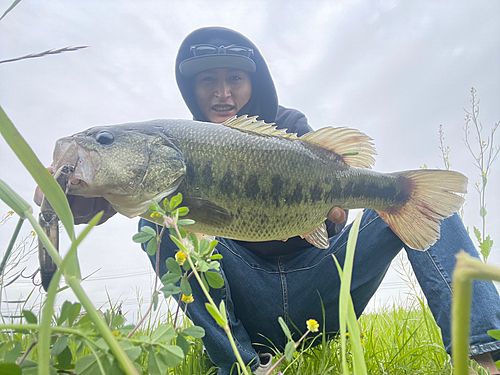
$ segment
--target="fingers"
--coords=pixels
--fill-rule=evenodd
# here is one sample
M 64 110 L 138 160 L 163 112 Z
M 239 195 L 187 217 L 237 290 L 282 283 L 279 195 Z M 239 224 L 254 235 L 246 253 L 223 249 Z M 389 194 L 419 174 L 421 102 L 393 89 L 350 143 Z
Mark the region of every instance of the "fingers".
M 34 198 L 33 199 L 36 205 L 41 206 L 44 195 L 42 191 L 38 185 L 35 190 Z
M 34 198 L 33 199 L 36 205 L 41 206 L 43 199 L 44 195 L 42 191 L 38 185 L 35 190 Z M 52 174 L 54 174 L 53 167 L 47 167 L 47 170 Z
M 329 212 L 327 216 L 329 220 L 336 224 L 343 224 L 346 219 L 346 214 L 344 210 L 340 207 L 338 206 L 334 206 Z

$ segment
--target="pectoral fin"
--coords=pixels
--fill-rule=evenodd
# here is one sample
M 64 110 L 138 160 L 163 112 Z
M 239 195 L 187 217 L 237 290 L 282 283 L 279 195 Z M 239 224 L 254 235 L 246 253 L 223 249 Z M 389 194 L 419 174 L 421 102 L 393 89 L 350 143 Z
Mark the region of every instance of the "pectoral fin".
M 314 246 L 318 248 L 324 249 L 328 249 L 330 245 L 328 237 L 328 233 L 324 221 L 322 224 L 312 231 L 306 234 L 299 236 L 305 239 Z
M 232 218 L 226 209 L 208 200 L 202 198 L 190 197 L 184 197 L 182 204 L 182 206 L 185 206 L 189 208 L 189 214 L 185 217 L 200 223 L 205 223 L 210 224 L 215 226 L 228 224 L 232 219 Z

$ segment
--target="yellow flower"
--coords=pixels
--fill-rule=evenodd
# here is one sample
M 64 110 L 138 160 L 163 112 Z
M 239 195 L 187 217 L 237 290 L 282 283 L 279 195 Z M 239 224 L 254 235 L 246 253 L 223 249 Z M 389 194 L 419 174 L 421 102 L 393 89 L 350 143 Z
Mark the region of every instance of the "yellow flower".
M 363 345 L 365 344 L 365 340 L 362 339 L 361 342 L 362 346 Z
M 178 251 L 175 255 L 175 259 L 178 264 L 182 266 L 185 262 L 187 257 L 182 251 Z
M 115 336 L 119 336 L 120 335 L 119 331 L 115 330 L 111 332 L 113 333 L 112 334 Z
M 153 218 L 159 218 L 163 216 L 158 212 L 154 212 L 152 213 L 151 213 L 150 217 Z
M 11 216 L 14 214 L 14 211 L 10 210 L 10 212 L 9 210 L 7 214 Z
M 316 320 L 312 319 L 309 319 L 306 323 L 307 329 L 312 332 L 318 332 L 319 328 L 319 324 Z
M 346 338 L 349 338 L 349 333 L 346 333 Z
M 36 232 L 32 230 L 31 232 L 30 232 L 32 236 L 36 236 Z
M 194 298 L 193 298 L 192 294 L 188 296 L 185 296 L 183 293 L 181 300 L 187 304 L 194 302 Z

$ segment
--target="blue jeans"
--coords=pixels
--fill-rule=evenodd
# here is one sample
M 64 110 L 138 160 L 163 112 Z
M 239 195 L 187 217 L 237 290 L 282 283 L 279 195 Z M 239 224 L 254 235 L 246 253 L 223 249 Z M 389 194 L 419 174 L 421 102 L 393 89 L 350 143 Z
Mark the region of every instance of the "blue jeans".
M 221 298 L 225 301 L 233 334 L 242 358 L 254 370 L 260 363 L 257 353 L 272 352 L 270 347 L 284 348 L 286 340 L 278 322 L 278 317 L 283 317 L 288 325 L 304 332 L 306 319 L 315 319 L 321 324 L 325 318 L 326 331 L 334 334 L 338 329 L 338 310 L 340 281 L 332 253 L 343 267 L 350 225 L 330 240 L 331 248 L 324 250 L 313 247 L 290 255 L 265 258 L 258 256 L 231 240 L 220 238 L 215 250 L 222 255 L 221 267 L 225 285 L 222 289 L 212 289 L 211 294 L 218 305 Z M 423 252 L 407 248 L 374 210 L 365 210 L 361 223 L 354 261 L 351 292 L 356 314 L 360 316 L 381 283 L 394 257 L 405 247 L 409 259 L 435 319 L 441 330 L 443 342 L 447 352 L 451 354 L 451 321 L 452 275 L 456 260 L 455 255 L 462 249 L 477 259 L 478 254 L 460 218 L 456 214 L 441 223 L 441 239 L 427 251 Z M 470 336 L 470 356 L 492 351 L 494 359 L 500 358 L 500 343 L 486 333 L 491 329 L 500 329 L 500 300 L 497 290 L 491 282 L 475 281 L 473 285 L 473 294 Z M 206 335 L 203 341 L 212 362 L 219 367 L 219 374 L 230 374 L 232 366 L 236 360 L 226 335 L 207 311 L 204 304 L 206 300 L 194 278 L 191 283 L 195 302 L 188 305 L 188 315 L 194 324 L 205 327 Z M 174 244 L 165 236 L 160 255 L 160 274 L 166 273 L 165 259 L 173 256 L 177 250 Z M 154 225 L 142 219 L 139 226 Z M 294 338 L 300 338 L 300 333 L 295 329 Z M 322 302 L 325 309 L 325 317 L 322 311 Z

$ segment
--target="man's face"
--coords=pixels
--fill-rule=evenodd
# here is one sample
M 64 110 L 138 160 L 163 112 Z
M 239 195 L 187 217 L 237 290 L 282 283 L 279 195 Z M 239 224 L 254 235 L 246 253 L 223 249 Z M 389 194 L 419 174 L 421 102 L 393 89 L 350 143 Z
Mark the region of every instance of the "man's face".
M 197 103 L 200 109 L 209 121 L 215 123 L 221 123 L 234 116 L 249 101 L 252 91 L 252 87 L 250 74 L 244 71 L 230 68 L 217 68 L 204 71 L 198 74 L 195 78 L 195 94 Z

